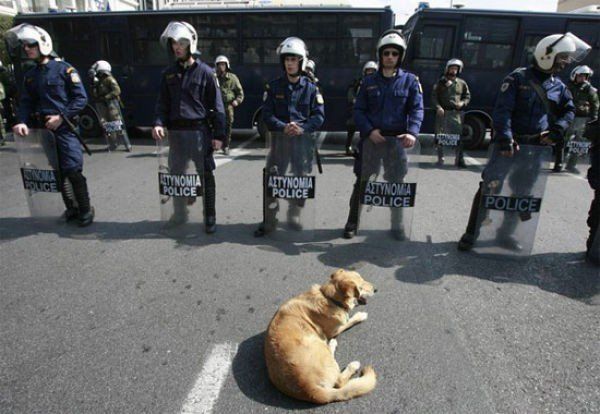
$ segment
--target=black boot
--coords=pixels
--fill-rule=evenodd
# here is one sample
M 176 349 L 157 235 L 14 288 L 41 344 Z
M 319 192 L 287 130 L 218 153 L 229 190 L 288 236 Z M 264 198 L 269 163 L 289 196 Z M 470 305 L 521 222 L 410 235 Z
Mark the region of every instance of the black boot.
M 554 172 L 560 172 L 563 170 L 564 150 L 564 144 L 556 144 L 554 150 L 555 148 L 555 161 L 554 166 L 552 170 Z
M 462 236 L 458 243 L 458 250 L 463 251 L 467 251 L 471 250 L 479 234 L 479 228 L 481 223 L 478 222 L 480 203 L 481 205 L 482 191 L 481 186 L 484 184 L 480 183 L 480 186 L 475 195 L 472 204 L 468 224 L 465 232 Z
M 61 195 L 66 208 L 66 209 L 61 218 L 68 222 L 75 220 L 79 215 L 79 210 L 75 198 L 72 185 L 68 178 L 64 177 L 61 183 Z
M 347 135 L 347 137 L 345 147 L 345 153 L 348 157 L 353 155 L 352 147 L 353 139 L 355 132 L 354 130 L 348 130 Z
M 204 210 L 205 218 L 205 232 L 209 234 L 215 233 L 216 229 L 216 184 L 213 172 L 211 171 L 204 171 L 204 186 L 205 184 L 204 192 L 205 212 Z
M 344 229 L 343 236 L 344 238 L 349 239 L 353 238 L 357 234 L 360 212 L 360 197 L 361 189 L 360 187 L 366 185 L 364 184 L 361 185 L 361 180 L 357 179 L 356 183 L 354 185 L 352 194 L 350 200 L 350 209 L 348 217 L 347 222 Z
M 91 207 L 86 178 L 84 177 L 82 173 L 78 171 L 74 171 L 69 173 L 67 176 L 71 183 L 73 188 L 73 193 L 79 209 L 78 224 L 81 227 L 89 226 L 93 221 L 95 213 L 93 207 Z
M 437 165 L 440 166 L 444 165 L 445 160 L 444 157 L 444 150 L 443 146 L 438 144 L 437 147 Z
M 456 154 L 456 166 L 459 168 L 466 168 L 467 166 L 464 159 L 464 153 L 462 144 L 457 145 Z
M 402 214 L 403 212 L 401 208 L 391 208 L 391 231 L 392 235 L 396 240 L 401 241 L 405 241 L 406 237 L 405 231 L 403 223 Z

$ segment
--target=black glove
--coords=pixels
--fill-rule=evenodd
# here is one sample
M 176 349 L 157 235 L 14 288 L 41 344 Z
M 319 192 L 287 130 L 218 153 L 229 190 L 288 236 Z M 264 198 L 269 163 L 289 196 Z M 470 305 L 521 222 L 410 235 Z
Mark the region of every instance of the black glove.
M 554 144 L 559 145 L 563 145 L 564 143 L 564 134 L 562 130 L 558 129 L 551 129 L 549 133 L 549 138 Z

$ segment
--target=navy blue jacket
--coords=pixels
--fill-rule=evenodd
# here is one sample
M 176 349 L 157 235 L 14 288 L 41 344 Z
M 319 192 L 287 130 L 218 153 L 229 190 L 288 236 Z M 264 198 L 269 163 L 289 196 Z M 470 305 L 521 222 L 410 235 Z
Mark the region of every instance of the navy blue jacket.
M 66 117 L 71 118 L 79 113 L 87 103 L 87 96 L 80 77 L 76 70 L 68 62 L 51 60 L 44 64 L 39 64 L 27 71 L 24 76 L 23 88 L 17 113 L 17 123 L 28 123 L 32 113 L 38 113 L 42 115 L 55 115 L 62 112 Z
M 407 133 L 417 137 L 423 120 L 423 103 L 422 90 L 418 79 L 414 74 L 398 69 L 395 76 L 388 78 L 384 77 L 380 71 L 365 77 L 358 93 L 354 107 L 354 119 L 362 138 L 368 137 L 371 131 L 375 129 L 392 132 L 396 135 Z
M 213 128 L 213 135 L 215 139 L 223 140 L 225 135 L 225 113 L 220 90 L 213 69 L 198 59 L 187 69 L 177 62 L 175 62 L 162 72 L 159 95 L 155 110 L 155 126 L 169 126 L 169 122 L 178 120 L 199 121 L 211 121 Z
M 546 131 L 556 131 L 564 136 L 564 134 L 574 119 L 575 111 L 571 92 L 559 78 L 554 76 L 547 76 L 543 82 L 539 81 L 532 67 L 517 69 L 507 76 L 502 83 L 493 113 L 494 140 L 501 142 L 512 142 L 514 135 L 534 135 Z M 551 105 L 556 108 L 557 115 L 555 121 L 552 122 L 541 99 L 532 87 L 530 81 L 540 83 Z
M 285 75 L 284 76 L 271 81 L 266 85 L 266 94 L 263 106 L 262 116 L 270 131 L 283 131 L 287 123 L 294 122 L 300 125 L 306 133 L 316 132 L 324 122 L 324 108 L 323 99 L 318 90 L 318 88 L 307 76 L 301 76 L 297 83 L 290 83 Z

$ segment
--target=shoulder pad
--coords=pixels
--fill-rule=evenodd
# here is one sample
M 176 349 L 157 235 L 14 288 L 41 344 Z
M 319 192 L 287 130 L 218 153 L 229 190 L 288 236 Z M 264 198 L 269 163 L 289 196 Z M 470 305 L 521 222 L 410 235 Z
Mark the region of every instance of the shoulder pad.
M 590 85 L 589 90 L 592 93 L 597 93 L 598 91 L 594 86 Z

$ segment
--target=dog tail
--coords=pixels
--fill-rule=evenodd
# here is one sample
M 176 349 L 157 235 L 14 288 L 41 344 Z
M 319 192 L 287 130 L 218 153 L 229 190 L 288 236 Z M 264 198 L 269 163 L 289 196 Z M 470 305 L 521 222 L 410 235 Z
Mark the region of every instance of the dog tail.
M 314 402 L 325 404 L 336 401 L 342 401 L 349 400 L 353 398 L 361 396 L 370 392 L 375 388 L 377 380 L 375 372 L 372 366 L 368 366 L 363 369 L 360 377 L 352 379 L 345 385 L 341 388 L 322 389 L 322 393 L 317 393 L 321 395 L 315 395 L 317 401 Z

